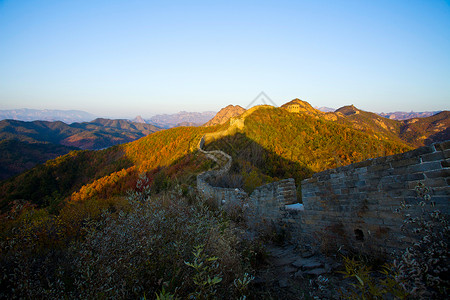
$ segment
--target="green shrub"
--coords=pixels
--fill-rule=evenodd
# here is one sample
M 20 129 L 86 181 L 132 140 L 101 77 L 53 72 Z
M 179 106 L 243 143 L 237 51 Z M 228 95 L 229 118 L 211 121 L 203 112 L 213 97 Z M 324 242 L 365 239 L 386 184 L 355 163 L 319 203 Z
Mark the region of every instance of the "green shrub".
M 376 274 L 370 269 L 372 268 L 359 261 L 352 258 L 344 257 L 344 262 L 345 270 L 341 272 L 345 278 L 353 278 L 355 283 L 350 283 L 350 287 L 346 289 L 341 289 L 341 296 L 346 299 L 391 299 L 392 297 L 396 299 L 406 299 L 409 295 L 403 287 L 403 282 L 398 279 L 399 275 L 394 266 L 387 264 L 383 265 L 381 270 Z

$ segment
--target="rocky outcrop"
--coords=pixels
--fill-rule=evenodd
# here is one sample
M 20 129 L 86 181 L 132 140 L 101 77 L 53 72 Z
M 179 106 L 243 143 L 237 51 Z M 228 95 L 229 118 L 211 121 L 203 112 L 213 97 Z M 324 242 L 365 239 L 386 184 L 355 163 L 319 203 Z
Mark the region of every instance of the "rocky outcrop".
M 228 105 L 220 110 L 213 118 L 203 125 L 206 126 L 212 126 L 226 123 L 229 119 L 233 117 L 237 117 L 246 111 L 245 109 L 238 105 L 232 106 L 234 105 Z

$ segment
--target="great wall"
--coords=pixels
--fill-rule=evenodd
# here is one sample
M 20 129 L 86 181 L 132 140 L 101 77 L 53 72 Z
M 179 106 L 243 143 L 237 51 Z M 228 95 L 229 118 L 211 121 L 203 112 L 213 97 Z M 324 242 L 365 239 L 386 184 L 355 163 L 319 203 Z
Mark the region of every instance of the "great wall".
M 295 181 L 291 178 L 275 182 L 258 187 L 249 195 L 241 189 L 215 187 L 208 183 L 209 178 L 227 173 L 231 167 L 232 157 L 222 151 L 206 151 L 202 149 L 205 143 L 238 132 L 244 128 L 245 117 L 257 108 L 247 111 L 242 117 L 231 119 L 229 128 L 219 132 L 209 133 L 202 137 L 198 145 L 198 150 L 218 163 L 219 169 L 205 172 L 197 176 L 197 188 L 204 197 L 212 199 L 225 208 L 230 205 L 247 205 L 253 208 L 253 217 L 259 221 L 272 224 L 277 231 L 282 230 L 294 243 L 303 244 L 307 243 L 317 247 L 338 247 L 342 245 L 361 250 L 374 251 L 385 254 L 404 250 L 413 240 L 401 231 L 402 216 L 394 211 L 403 203 L 410 204 L 417 202 L 415 187 L 421 182 L 431 189 L 430 202 L 435 203 L 435 208 L 446 214 L 450 213 L 450 141 L 438 143 L 416 149 L 408 152 L 390 156 L 371 159 L 346 166 L 317 173 L 301 182 L 301 201 L 297 199 Z M 421 207 L 416 205 L 415 210 L 409 213 L 420 213 Z M 335 245 L 323 245 L 330 242 Z

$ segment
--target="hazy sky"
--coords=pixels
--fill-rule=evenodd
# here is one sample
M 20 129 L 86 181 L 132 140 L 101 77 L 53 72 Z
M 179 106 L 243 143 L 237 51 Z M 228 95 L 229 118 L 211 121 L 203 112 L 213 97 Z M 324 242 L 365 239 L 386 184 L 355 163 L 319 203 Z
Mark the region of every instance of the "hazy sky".
M 368 111 L 417 111 L 450 109 L 450 1 L 429 0 L 385 1 L 192 1 L 127 1 L 0 0 L 0 109 L 24 108 L 49 109 L 81 109 L 101 116 L 118 117 L 151 116 L 158 113 L 217 110 L 229 104 L 238 104 L 245 107 L 263 90 L 278 106 L 296 97 L 316 106 L 340 107 L 351 104 Z

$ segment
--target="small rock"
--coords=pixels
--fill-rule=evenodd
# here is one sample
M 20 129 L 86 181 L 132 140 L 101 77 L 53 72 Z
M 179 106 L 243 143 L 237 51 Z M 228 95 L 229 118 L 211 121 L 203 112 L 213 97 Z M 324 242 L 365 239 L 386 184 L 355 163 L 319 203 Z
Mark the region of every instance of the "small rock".
M 314 253 L 310 251 L 305 251 L 301 253 L 301 256 L 304 258 L 309 258 L 315 255 L 314 254 Z
M 297 278 L 295 279 L 300 278 L 304 278 L 303 273 L 304 272 L 300 270 L 298 271 L 294 274 L 294 278 Z
M 309 275 L 313 275 L 317 276 L 327 273 L 327 271 L 323 268 L 315 268 L 317 269 L 308 270 L 304 272 L 304 274 Z
M 281 288 L 285 288 L 289 286 L 288 281 L 288 279 L 287 278 L 283 278 L 279 280 L 279 285 Z
M 291 257 L 286 257 L 282 258 L 279 258 L 275 260 L 274 259 L 273 265 L 277 267 L 278 267 L 291 264 L 295 259 Z
M 293 266 L 299 268 L 300 268 L 305 264 L 305 260 L 303 259 L 298 259 L 292 263 Z
M 283 271 L 283 273 L 293 273 L 297 271 L 297 268 L 289 266 L 284 266 Z
M 292 265 L 298 268 L 302 268 L 307 270 L 312 269 L 318 268 L 323 266 L 322 263 L 314 259 L 298 259 L 292 263 Z
M 307 263 L 302 266 L 303 269 L 306 270 L 310 270 L 319 268 L 323 267 L 323 264 L 321 262 L 317 261 L 311 261 Z

